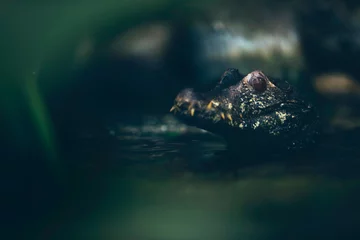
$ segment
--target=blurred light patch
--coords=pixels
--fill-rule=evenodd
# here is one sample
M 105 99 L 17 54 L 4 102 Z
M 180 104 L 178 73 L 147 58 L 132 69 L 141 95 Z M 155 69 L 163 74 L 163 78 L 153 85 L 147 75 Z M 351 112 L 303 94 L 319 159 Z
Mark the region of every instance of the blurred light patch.
M 168 41 L 170 37 L 170 28 L 164 24 L 158 23 L 147 24 L 149 25 L 140 26 L 132 29 L 117 37 L 119 38 L 115 39 L 111 47 L 112 51 L 119 56 L 132 56 L 141 58 L 147 60 L 152 60 L 161 58 L 163 54 Z
M 294 29 L 281 29 L 281 32 L 271 28 L 266 31 L 257 32 L 253 34 L 247 34 L 248 29 L 245 28 L 241 23 L 235 22 L 231 24 L 227 24 L 221 21 L 214 21 L 212 24 L 213 32 L 210 37 L 205 39 L 205 49 L 209 58 L 229 58 L 233 59 L 240 58 L 244 56 L 252 55 L 267 58 L 271 57 L 275 52 L 280 54 L 285 57 L 290 57 L 298 55 L 298 39 Z
M 333 73 L 331 74 L 326 74 L 319 76 L 315 79 L 315 87 L 316 89 L 320 94 L 332 96 L 349 95 L 356 95 L 360 94 L 360 84 L 349 76 L 345 74 L 339 73 Z
M 283 26 L 281 23 L 277 24 L 269 24 L 260 28 L 256 27 L 255 28 L 240 19 L 235 20 L 215 20 L 209 23 L 199 22 L 196 24 L 199 37 L 201 40 L 198 57 L 202 62 L 207 64 L 202 67 L 201 71 L 207 73 L 208 78 L 217 78 L 219 73 L 230 66 L 236 67 L 242 72 L 248 72 L 258 68 L 275 77 L 297 78 L 297 71 L 303 67 L 298 37 L 292 25 L 287 24 Z M 288 75 L 283 76 L 284 69 L 287 69 Z

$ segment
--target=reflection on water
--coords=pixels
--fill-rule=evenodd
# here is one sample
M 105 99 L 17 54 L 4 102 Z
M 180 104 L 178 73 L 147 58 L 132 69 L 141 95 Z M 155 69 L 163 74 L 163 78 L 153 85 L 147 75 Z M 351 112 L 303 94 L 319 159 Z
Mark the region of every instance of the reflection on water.
M 271 156 L 252 165 L 246 160 L 247 156 L 231 157 L 226 151 L 222 141 L 209 133 L 185 126 L 166 116 L 162 119 L 154 118 L 147 119 L 141 128 L 130 124 L 121 124 L 108 131 L 115 144 L 102 155 L 96 155 L 96 147 L 87 148 L 88 162 L 71 163 L 74 173 L 72 194 L 59 212 L 49 220 L 45 232 L 57 239 L 156 239 L 162 240 L 181 239 L 295 239 L 353 239 L 355 235 L 359 236 L 357 216 L 359 211 L 359 180 L 353 169 L 358 169 L 353 160 L 340 159 L 344 162 L 332 161 L 325 153 L 315 153 L 306 159 L 301 156 L 286 158 Z M 340 153 L 335 157 L 344 157 Z M 102 158 L 93 156 L 107 156 Z

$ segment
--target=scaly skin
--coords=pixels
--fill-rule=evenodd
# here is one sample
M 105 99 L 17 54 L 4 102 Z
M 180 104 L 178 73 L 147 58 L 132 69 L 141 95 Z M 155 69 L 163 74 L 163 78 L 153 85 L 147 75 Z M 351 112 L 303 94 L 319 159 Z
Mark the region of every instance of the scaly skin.
M 292 150 L 301 149 L 313 144 L 318 134 L 319 117 L 314 107 L 299 98 L 296 94 L 291 86 L 285 81 L 276 80 L 269 77 L 260 71 L 254 71 L 243 77 L 236 69 L 227 69 L 222 77 L 220 81 L 213 89 L 208 92 L 196 92 L 192 89 L 184 89 L 177 96 L 173 106 L 170 111 L 174 113 L 176 117 L 187 124 L 206 130 L 222 137 L 227 141 L 228 145 L 232 150 L 281 151 L 285 149 Z

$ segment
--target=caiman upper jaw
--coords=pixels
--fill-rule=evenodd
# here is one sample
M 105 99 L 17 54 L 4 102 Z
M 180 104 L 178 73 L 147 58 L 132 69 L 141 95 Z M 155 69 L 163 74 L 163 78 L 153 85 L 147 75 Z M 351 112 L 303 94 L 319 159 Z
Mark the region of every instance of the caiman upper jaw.
M 201 128 L 205 124 L 209 121 L 213 124 L 221 120 L 224 120 L 232 122 L 233 118 L 231 114 L 226 112 L 220 107 L 220 103 L 213 99 L 206 97 L 201 93 L 194 92 L 193 89 L 185 89 L 179 93 L 175 99 L 174 104 L 170 110 L 172 112 L 188 124 L 196 126 Z M 232 103 L 228 103 L 228 108 Z
M 170 110 L 170 112 L 175 112 L 173 113 L 180 112 L 187 112 L 192 116 L 194 116 L 196 110 L 200 109 L 204 104 L 204 103 L 201 99 L 200 101 L 200 96 L 191 89 L 185 89 L 179 93 L 175 99 L 174 104 Z

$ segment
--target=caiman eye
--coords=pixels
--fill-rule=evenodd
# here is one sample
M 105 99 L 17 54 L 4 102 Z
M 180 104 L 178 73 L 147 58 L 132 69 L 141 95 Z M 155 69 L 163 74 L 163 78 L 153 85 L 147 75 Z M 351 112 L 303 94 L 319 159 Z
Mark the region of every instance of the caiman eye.
M 260 92 L 264 92 L 266 90 L 267 86 L 266 80 L 262 77 L 252 77 L 248 82 L 256 91 Z

